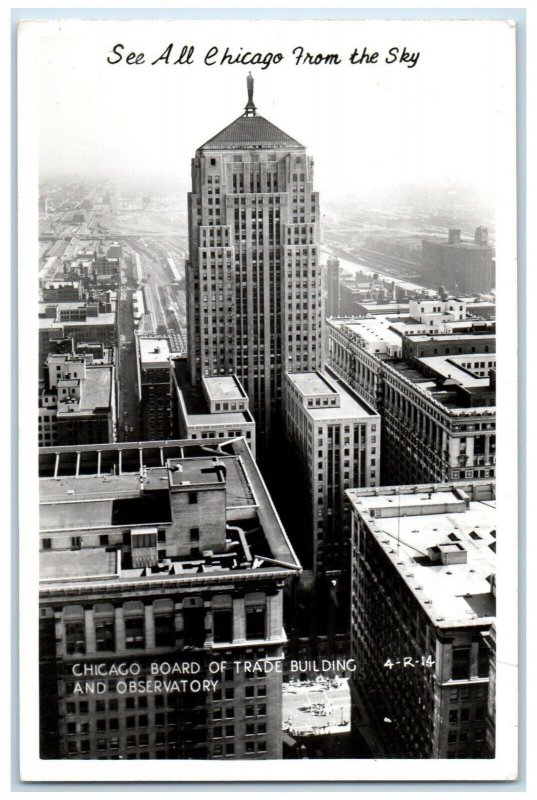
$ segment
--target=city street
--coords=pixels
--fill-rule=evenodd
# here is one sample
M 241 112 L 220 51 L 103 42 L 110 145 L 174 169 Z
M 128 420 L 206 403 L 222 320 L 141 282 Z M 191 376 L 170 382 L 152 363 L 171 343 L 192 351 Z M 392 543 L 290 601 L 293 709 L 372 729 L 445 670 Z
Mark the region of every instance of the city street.
M 132 307 L 132 288 L 121 287 L 118 303 L 118 333 L 119 337 L 118 360 L 119 390 L 118 415 L 118 441 L 135 441 L 139 439 L 139 412 L 136 356 L 134 336 L 134 321 Z

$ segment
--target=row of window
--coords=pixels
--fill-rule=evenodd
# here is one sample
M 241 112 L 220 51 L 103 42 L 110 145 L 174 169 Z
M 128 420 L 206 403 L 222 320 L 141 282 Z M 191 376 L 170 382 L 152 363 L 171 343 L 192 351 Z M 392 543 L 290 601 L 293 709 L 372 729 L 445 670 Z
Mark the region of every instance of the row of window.
M 182 637 L 184 644 L 202 647 L 205 641 L 206 635 L 206 613 L 203 606 L 190 608 L 182 608 L 183 632 L 177 633 L 175 626 L 175 618 L 173 614 L 155 613 L 153 617 L 155 647 L 175 647 L 177 637 Z M 124 614 L 124 645 L 126 649 L 143 649 L 146 645 L 145 615 L 142 608 L 137 614 L 133 608 L 132 616 Z M 117 646 L 116 619 L 111 615 L 94 618 L 95 644 L 96 652 L 114 652 Z M 67 654 L 85 654 L 87 651 L 85 618 L 82 617 L 64 620 L 65 646 Z M 266 635 L 266 608 L 262 606 L 245 607 L 244 618 L 245 638 L 250 641 L 264 639 Z M 212 617 L 213 631 L 213 640 L 217 643 L 233 642 L 233 609 L 213 609 Z

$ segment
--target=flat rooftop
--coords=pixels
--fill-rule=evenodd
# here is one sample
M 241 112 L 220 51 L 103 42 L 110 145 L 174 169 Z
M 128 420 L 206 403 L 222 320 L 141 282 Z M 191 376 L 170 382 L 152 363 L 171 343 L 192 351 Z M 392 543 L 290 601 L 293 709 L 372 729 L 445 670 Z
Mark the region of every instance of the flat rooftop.
M 445 334 L 406 334 L 406 338 L 414 342 L 421 342 L 437 340 L 441 343 L 460 341 L 465 344 L 474 342 L 478 345 L 483 343 L 487 339 L 495 338 L 495 328 L 492 324 L 490 330 L 486 330 L 481 333 L 468 333 L 460 332 Z M 484 355 L 490 355 L 488 353 Z
M 214 471 L 214 455 L 201 458 L 172 459 L 168 462 L 171 468 L 157 467 L 147 469 L 142 494 L 139 472 L 117 475 L 83 475 L 40 479 L 40 525 L 42 530 L 87 531 L 105 526 L 113 527 L 117 525 L 162 523 L 171 521 L 170 503 L 168 495 L 168 489 L 181 487 L 186 490 L 221 485 L 226 488 L 226 508 L 255 505 L 255 498 L 240 460 L 232 456 L 218 456 L 219 463 L 225 464 L 226 472 L 224 479 Z M 130 500 L 132 508 L 121 509 L 118 501 Z M 133 517 L 128 522 L 125 515 Z
M 151 337 L 139 336 L 138 341 L 140 356 L 140 363 L 142 368 L 169 367 L 169 360 L 170 352 L 169 341 L 167 337 Z
M 38 321 L 40 329 L 48 328 L 52 329 L 79 326 L 112 326 L 116 324 L 116 316 L 114 311 L 110 312 L 103 312 L 96 316 L 90 316 L 83 320 L 58 320 L 54 318 L 46 318 L 40 317 Z
M 462 386 L 469 388 L 482 388 L 489 387 L 490 381 L 488 377 L 478 377 L 469 370 L 462 366 L 463 363 L 475 360 L 480 357 L 483 362 L 492 362 L 492 368 L 496 365 L 495 353 L 488 353 L 484 354 L 463 354 L 440 356 L 431 356 L 418 358 L 421 364 L 435 371 L 436 374 L 443 378 L 449 378 L 455 381 Z
M 229 376 L 205 377 L 202 379 L 209 397 L 213 401 L 237 401 L 244 400 L 246 396 L 235 376 Z
M 246 423 L 253 423 L 253 418 L 249 410 L 211 413 L 210 408 L 201 386 L 193 386 L 187 376 L 187 361 L 183 358 L 178 358 L 173 360 L 173 368 L 177 383 L 182 395 L 187 418 L 187 426 L 205 426 L 209 424 L 213 427 L 223 426 L 240 428 Z M 240 395 L 235 398 L 224 398 L 222 399 L 240 400 L 244 399 L 244 395 Z M 223 378 L 205 379 L 219 381 Z M 234 379 L 229 375 L 230 380 Z
M 187 475 L 199 481 L 220 480 L 213 471 L 215 460 L 224 465 L 226 518 L 221 521 L 232 526 L 225 531 L 226 546 L 224 551 L 210 556 L 174 558 L 159 567 L 125 568 L 116 560 L 119 556 L 118 551 L 108 552 L 105 547 L 66 551 L 53 549 L 42 553 L 41 589 L 45 592 L 80 593 L 80 581 L 105 585 L 128 581 L 147 584 L 183 576 L 203 582 L 211 574 L 237 573 L 256 576 L 260 573 L 288 574 L 299 569 L 300 565 L 283 528 L 246 442 L 240 439 L 223 444 L 217 440 L 207 440 L 203 446 L 188 440 L 144 442 L 40 449 L 40 530 L 47 536 L 79 535 L 97 529 L 100 534 L 115 528 L 138 526 L 150 527 L 170 521 L 170 478 Z M 143 494 L 140 485 L 139 463 L 162 461 L 146 470 Z M 82 474 L 81 469 L 100 468 L 96 474 Z M 183 471 L 170 472 L 168 467 L 176 467 L 180 459 Z M 131 471 L 121 474 L 122 463 Z M 51 464 L 57 477 L 49 477 Z M 102 465 L 110 472 L 99 472 Z
M 475 241 L 463 240 L 451 242 L 449 240 L 426 237 L 421 240 L 425 243 L 441 246 L 448 248 L 455 248 L 479 250 L 485 249 L 488 250 L 494 250 L 494 246 L 491 242 L 483 243 L 476 243 Z
M 111 408 L 113 384 L 113 368 L 107 365 L 99 366 L 88 365 L 86 371 L 86 378 L 79 381 L 80 387 L 80 400 L 58 401 L 58 415 L 66 415 L 73 416 L 90 414 L 98 410 Z
M 70 583 L 81 580 L 112 578 L 119 578 L 119 558 L 117 553 L 108 551 L 103 548 L 83 549 L 75 553 L 71 551 L 58 551 L 52 554 L 47 551 L 40 553 L 40 582 L 59 582 L 66 581 Z
M 316 373 L 288 373 L 289 379 L 302 391 L 301 387 L 317 387 L 320 395 L 325 397 L 329 394 L 337 394 L 339 398 L 339 406 L 318 406 L 305 408 L 306 413 L 315 421 L 340 420 L 375 417 L 379 415 L 348 386 L 327 368 L 327 376 Z M 310 396 L 309 391 L 303 391 L 305 397 Z
M 496 505 L 493 492 L 487 491 L 483 481 L 482 500 L 470 500 L 467 505 L 459 493 L 449 487 L 442 491 L 434 491 L 432 486 L 390 487 L 384 495 L 380 487 L 378 496 L 366 495 L 367 490 L 348 490 L 347 495 L 353 507 L 362 517 L 387 558 L 433 623 L 440 627 L 479 625 L 492 622 L 495 616 L 495 598 L 491 590 L 491 576 L 495 576 L 496 550 Z M 466 550 L 467 562 L 443 564 L 431 561 L 428 549 L 440 546 L 457 553 Z
M 294 373 L 288 373 L 289 379 L 304 396 L 313 396 L 320 395 L 325 396 L 328 394 L 337 395 L 338 391 L 323 375 L 318 372 L 298 372 Z
M 386 366 L 398 373 L 401 377 L 409 381 L 424 395 L 441 404 L 448 413 L 456 413 L 462 415 L 490 413 L 495 413 L 495 392 L 490 387 L 490 382 L 489 378 L 480 379 L 473 376 L 470 372 L 466 372 L 463 379 L 462 370 L 452 367 L 451 371 L 453 375 L 452 379 L 449 378 L 449 371 L 445 365 L 446 376 L 439 373 L 435 376 L 426 375 L 419 367 L 420 363 L 428 359 L 417 359 L 415 364 L 399 359 L 385 359 Z M 470 397 L 479 395 L 486 397 L 488 402 L 484 405 L 470 405 Z M 472 358 L 475 354 L 470 354 L 467 358 Z
M 353 336 L 360 338 L 369 345 L 384 344 L 389 344 L 395 346 L 401 346 L 401 335 L 390 327 L 397 318 L 391 317 L 378 316 L 376 317 L 368 317 L 361 319 L 333 319 L 329 322 L 335 327 L 341 329 L 343 333 L 347 332 Z

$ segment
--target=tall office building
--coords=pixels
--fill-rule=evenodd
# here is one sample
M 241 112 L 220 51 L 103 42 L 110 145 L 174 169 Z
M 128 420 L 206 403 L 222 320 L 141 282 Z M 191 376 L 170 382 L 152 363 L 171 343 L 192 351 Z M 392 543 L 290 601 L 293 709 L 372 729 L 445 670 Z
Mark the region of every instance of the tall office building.
M 170 377 L 170 343 L 167 336 L 136 336 L 138 392 L 140 407 L 140 421 L 143 440 L 169 439 L 171 435 L 171 400 Z
M 319 218 L 318 195 L 313 190 L 313 159 L 307 155 L 305 147 L 258 114 L 253 99 L 253 79 L 248 77 L 248 100 L 244 113 L 199 148 L 192 162 L 192 191 L 189 195 L 189 260 L 187 264 L 188 330 L 189 369 L 193 383 L 198 384 L 202 377 L 235 374 L 247 392 L 257 427 L 258 443 L 263 447 L 273 427 L 275 415 L 280 408 L 283 376 L 288 371 L 314 371 L 322 365 L 322 283 L 319 262 Z
M 352 507 L 353 524 L 352 541 L 351 654 L 358 666 L 351 679 L 353 733 L 358 734 L 368 729 L 368 740 L 376 757 L 425 758 L 488 758 L 494 756 L 495 634 L 496 594 L 496 506 L 494 481 L 472 481 L 464 483 L 384 487 L 380 489 L 353 489 L 346 492 Z
M 308 545 L 314 578 L 342 579 L 344 587 L 350 571 L 350 507 L 346 500 L 345 491 L 351 487 L 366 487 L 378 485 L 380 476 L 380 416 L 348 387 L 329 373 L 301 373 L 287 374 L 284 389 L 285 425 L 287 436 L 295 448 L 308 481 L 311 539 Z

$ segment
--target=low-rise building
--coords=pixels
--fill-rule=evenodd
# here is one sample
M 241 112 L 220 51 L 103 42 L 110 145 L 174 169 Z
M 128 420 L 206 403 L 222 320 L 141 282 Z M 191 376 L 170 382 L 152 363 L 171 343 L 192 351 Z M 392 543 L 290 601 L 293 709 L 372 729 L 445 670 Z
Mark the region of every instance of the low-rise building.
M 459 229 L 449 229 L 447 240 L 428 238 L 422 240 L 422 271 L 423 279 L 433 286 L 445 285 L 450 291 L 466 294 L 489 291 L 495 284 L 494 246 L 489 242 L 487 229 L 481 226 L 476 229 L 473 240 L 463 240 Z
M 256 431 L 255 422 L 249 410 L 249 399 L 236 375 L 202 377 L 200 384 L 193 386 L 189 379 L 187 358 L 183 357 L 174 357 L 171 361 L 171 369 L 170 373 L 172 398 L 173 434 L 178 437 L 197 440 L 202 439 L 231 439 L 243 436 L 255 457 L 256 449 L 255 435 Z
M 50 354 L 47 360 L 47 375 L 39 397 L 38 422 L 38 441 L 40 446 L 47 446 L 115 442 L 117 429 L 116 395 L 115 388 L 115 372 L 113 364 L 93 363 L 93 356 L 66 354 Z
M 47 357 L 51 351 L 51 341 L 60 339 L 71 338 L 76 345 L 82 342 L 93 342 L 101 344 L 106 348 L 114 348 L 117 343 L 117 331 L 116 304 L 115 299 L 107 303 L 62 303 L 40 304 L 39 313 L 39 359 L 41 375 L 44 370 Z

